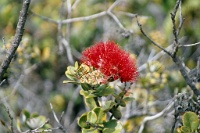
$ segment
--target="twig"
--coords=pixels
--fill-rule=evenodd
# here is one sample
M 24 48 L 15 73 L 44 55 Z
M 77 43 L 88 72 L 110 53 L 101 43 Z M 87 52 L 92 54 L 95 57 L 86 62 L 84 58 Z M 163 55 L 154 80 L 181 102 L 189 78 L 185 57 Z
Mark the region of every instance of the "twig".
M 22 39 L 23 34 L 24 30 L 24 26 L 26 21 L 28 9 L 30 4 L 31 0 L 24 0 L 23 4 L 22 9 L 20 12 L 20 14 L 18 22 L 16 31 L 13 42 L 12 41 L 12 46 L 8 53 L 8 54 L 3 62 L 2 62 L 0 70 L 0 81 L 4 80 L 3 79 L 3 77 L 10 64 L 10 61 L 11 63 L 13 57 L 14 57 L 16 51 Z
M 175 39 L 176 44 L 178 44 L 178 40 L 176 27 L 176 23 L 175 19 L 178 8 L 180 4 L 181 0 L 177 0 L 176 4 L 172 13 L 170 13 L 171 15 L 171 17 L 173 25 L 173 32 Z
M 108 11 L 107 14 L 113 18 L 113 19 L 123 31 L 124 30 L 126 29 L 124 27 L 119 20 L 112 12 Z
M 68 25 L 67 23 L 66 30 L 66 38 L 65 36 L 66 39 L 63 38 L 62 41 L 65 46 L 68 58 L 70 63 L 73 64 L 74 62 L 72 55 L 70 44 L 70 40 L 71 28 L 71 23 L 69 23 Z M 68 12 L 67 19 L 71 19 L 72 13 L 72 9 L 71 0 L 67 0 L 67 8 L 68 6 L 67 10 Z
M 114 8 L 115 7 L 121 2 L 123 1 L 120 0 L 116 0 L 106 11 L 102 11 L 102 12 L 87 16 L 74 18 L 70 18 L 70 17 L 65 20 L 60 21 L 60 20 L 57 21 L 47 17 L 43 16 L 37 14 L 32 11 L 31 12 L 32 14 L 41 18 L 44 20 L 48 21 L 49 22 L 55 23 L 56 24 L 60 24 L 60 23 L 64 24 L 68 24 L 73 22 L 86 21 L 94 19 L 107 15 L 111 16 L 116 23 L 118 24 L 121 29 L 125 30 L 124 26 L 123 26 L 119 20 L 112 12 L 112 11 Z M 74 4 L 71 8 L 70 6 L 70 11 L 71 11 L 75 8 Z M 67 1 L 68 3 L 70 2 L 68 1 Z M 78 0 L 76 1 L 79 2 Z
M 67 133 L 67 132 L 64 128 L 62 124 L 60 122 L 55 112 L 51 103 L 50 102 L 50 107 L 52 111 L 54 118 L 58 124 L 59 127 L 57 128 L 60 129 L 63 133 Z
M 46 21 L 49 22 L 56 24 L 59 24 L 59 22 L 48 17 L 37 14 L 31 10 L 29 12 L 33 15 L 38 17 L 41 18 L 41 19 Z
M 71 64 L 73 64 L 74 61 L 72 55 L 71 48 L 68 41 L 65 39 L 63 37 L 61 41 L 65 47 L 67 54 L 68 59 Z
M 173 13 L 171 13 L 171 15 L 173 23 L 173 33 L 175 37 L 175 40 L 173 44 L 172 44 L 174 48 L 173 47 L 173 51 L 172 54 L 165 49 L 163 48 L 152 40 L 151 39 L 151 38 L 147 36 L 145 32 L 143 30 L 141 25 L 138 20 L 138 18 L 137 21 L 138 25 L 140 29 L 140 30 L 144 36 L 148 38 L 151 42 L 159 48 L 161 49 L 170 56 L 178 68 L 186 82 L 190 87 L 196 96 L 199 96 L 200 94 L 200 90 L 198 90 L 193 82 L 191 76 L 190 78 L 189 73 L 185 65 L 185 63 L 176 56 L 176 52 L 177 52 L 179 47 L 178 40 L 177 31 L 175 25 L 175 19 L 176 13 L 178 9 L 178 5 L 179 7 L 180 5 L 181 0 L 177 0 L 176 6 L 175 7 Z M 137 16 L 135 17 L 137 18 Z
M 176 33 L 177 35 L 178 36 L 183 25 L 185 18 L 182 17 L 182 1 L 180 1 L 179 8 L 180 13 L 179 14 L 179 19 L 180 23 L 179 21 L 179 26 L 176 32 L 178 33 Z
M 174 47 L 172 55 L 175 56 L 178 50 L 178 46 L 179 44 L 178 40 L 178 36 L 176 28 L 176 20 L 175 19 L 177 11 L 179 6 L 182 6 L 180 5 L 181 1 L 182 0 L 177 0 L 176 4 L 172 13 L 169 14 L 171 14 L 171 18 L 173 26 L 173 31 L 174 39 L 175 43 L 173 43 Z M 182 17 L 182 15 L 179 16 Z M 182 25 L 181 23 L 180 25 Z
M 174 103 L 175 102 L 171 102 L 170 104 L 159 113 L 156 114 L 152 116 L 148 116 L 143 119 L 145 120 L 143 120 L 139 130 L 138 133 L 142 133 L 145 125 L 146 123 L 146 122 L 157 119 L 157 118 L 161 117 L 173 107 Z
M 188 47 L 195 46 L 200 44 L 200 42 L 196 42 L 198 43 L 189 44 L 181 45 L 178 46 L 181 47 Z
M 71 9 L 72 11 L 76 8 L 78 4 L 81 0 L 76 0 L 72 6 Z
M 150 40 L 153 44 L 162 50 L 170 56 L 171 56 L 171 53 L 169 52 L 161 46 L 155 42 L 143 31 L 142 26 L 139 22 L 138 19 L 137 15 L 136 17 L 137 23 L 140 29 L 140 30 L 144 36 Z
M 3 79 L 0 83 L 0 88 L 2 85 L 6 80 L 7 79 Z
M 12 115 L 11 115 L 9 110 L 7 106 L 6 109 L 6 110 L 10 119 L 10 122 L 11 132 L 14 133 L 13 123 L 13 119 Z
M 114 13 L 116 13 L 127 16 L 131 18 L 137 17 L 135 16 L 138 14 L 128 13 L 130 12 L 118 11 L 114 11 Z
M 88 21 L 89 20 L 98 18 L 106 15 L 108 13 L 106 11 L 102 11 L 102 12 L 87 16 L 83 17 L 80 17 L 68 19 L 62 21 L 62 24 L 66 24 L 74 22 L 84 21 Z
M 189 75 L 186 68 L 184 63 L 182 63 L 184 62 L 180 60 L 179 57 L 176 56 L 172 58 L 175 63 L 179 69 L 179 70 L 184 78 L 186 82 L 190 87 L 196 96 L 200 95 L 200 92 L 196 87 L 189 76 Z

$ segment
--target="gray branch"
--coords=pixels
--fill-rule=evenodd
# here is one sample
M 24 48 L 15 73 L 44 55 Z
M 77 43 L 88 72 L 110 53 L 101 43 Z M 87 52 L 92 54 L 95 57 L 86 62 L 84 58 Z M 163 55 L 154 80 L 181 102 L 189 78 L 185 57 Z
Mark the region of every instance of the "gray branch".
M 16 31 L 13 42 L 12 41 L 12 46 L 3 62 L 2 63 L 0 69 L 0 81 L 4 80 L 3 79 L 3 77 L 11 62 L 13 57 L 14 57 L 16 51 L 22 39 L 23 34 L 24 30 L 24 26 L 27 18 L 28 10 L 31 0 L 24 0 L 23 4 L 22 9 L 20 12 L 20 14 L 18 22 Z

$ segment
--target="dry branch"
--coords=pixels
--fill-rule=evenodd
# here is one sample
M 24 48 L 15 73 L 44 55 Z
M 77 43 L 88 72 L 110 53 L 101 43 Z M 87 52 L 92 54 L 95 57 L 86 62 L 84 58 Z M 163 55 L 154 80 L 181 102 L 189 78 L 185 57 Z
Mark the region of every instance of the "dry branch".
M 20 14 L 18 22 L 16 31 L 13 42 L 12 43 L 11 49 L 8 52 L 8 54 L 3 62 L 2 62 L 0 70 L 0 81 L 4 80 L 3 79 L 3 77 L 11 62 L 13 57 L 14 57 L 16 51 L 22 39 L 23 34 L 24 30 L 25 23 L 27 18 L 28 12 L 27 14 L 28 10 L 31 0 L 24 0 L 23 4 L 22 9 L 20 12 Z
M 200 96 L 200 90 L 198 90 L 193 81 L 193 77 L 190 77 L 189 74 L 188 68 L 186 67 L 184 62 L 178 57 L 176 53 L 177 53 L 179 47 L 185 45 L 180 45 L 178 39 L 178 35 L 180 31 L 183 24 L 182 11 L 180 11 L 180 21 L 181 19 L 178 29 L 176 27 L 176 22 L 175 20 L 178 8 L 181 10 L 181 0 L 177 0 L 175 7 L 172 13 L 171 14 L 171 18 L 173 26 L 174 43 L 172 44 L 173 46 L 172 51 L 168 51 L 167 49 L 162 47 L 151 39 L 147 34 L 143 31 L 142 26 L 139 22 L 136 15 L 137 22 L 140 29 L 140 30 L 144 36 L 150 40 L 154 45 L 162 50 L 171 57 L 174 62 L 178 68 L 181 73 L 181 74 L 185 80 L 188 86 L 190 86 L 191 89 L 196 96 Z M 200 43 L 196 43 L 193 45 L 197 45 Z M 191 44 L 190 45 L 191 47 Z

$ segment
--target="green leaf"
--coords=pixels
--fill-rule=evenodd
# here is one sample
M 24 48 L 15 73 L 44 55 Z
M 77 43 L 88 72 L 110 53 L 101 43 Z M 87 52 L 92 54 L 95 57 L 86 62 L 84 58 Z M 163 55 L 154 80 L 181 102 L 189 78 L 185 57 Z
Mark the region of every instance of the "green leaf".
M 38 113 L 35 113 L 35 112 L 31 114 L 30 118 L 32 118 L 39 117 Z
M 87 115 L 87 122 L 89 122 L 95 124 L 97 120 L 97 116 L 94 111 L 90 111 Z
M 77 60 L 75 63 L 74 69 L 75 68 L 76 71 L 79 67 Z
M 183 125 L 188 128 L 191 132 L 193 132 L 197 130 L 199 125 L 199 120 L 197 115 L 193 112 L 186 112 L 183 116 Z
M 181 133 L 191 133 L 191 132 L 189 128 L 185 126 L 182 126 L 180 129 Z
M 81 86 L 84 91 L 87 91 L 91 89 L 91 85 L 90 85 L 86 83 L 81 83 Z
M 115 118 L 119 120 L 122 116 L 122 115 L 119 109 L 115 108 L 113 108 L 112 107 L 111 112 Z
M 106 114 L 102 108 L 98 107 L 96 108 L 93 109 L 93 110 L 97 117 L 97 119 L 96 123 L 101 124 L 99 123 L 103 123 L 106 119 Z
M 105 123 L 104 122 L 104 126 L 103 133 L 121 133 L 121 132 L 123 128 L 122 124 L 118 121 L 116 120 L 111 120 L 109 121 Z
M 97 96 L 93 94 L 93 90 L 85 91 L 82 89 L 80 90 L 80 94 L 84 96 L 86 98 L 93 98 Z
M 112 109 L 114 105 L 115 107 L 116 103 L 110 100 L 111 101 L 107 101 L 103 107 L 102 105 L 103 110 L 106 112 Z
M 126 102 L 128 102 L 132 101 L 136 98 L 131 97 L 126 97 L 122 99 Z
M 87 122 L 87 113 L 84 113 L 78 120 L 78 125 L 83 128 L 89 129 L 91 127 L 89 126 L 88 126 L 86 122 Z
M 75 81 L 65 80 L 64 79 L 63 83 L 73 83 L 77 84 L 79 83 Z
M 96 107 L 97 107 L 96 103 L 94 99 L 95 98 L 84 98 L 86 105 L 91 109 L 95 108 Z
M 124 96 L 126 92 L 125 91 L 121 91 L 123 92 L 119 93 L 120 94 L 117 96 L 122 97 Z
M 93 128 L 89 129 L 82 129 L 82 133 L 99 133 L 99 131 L 97 129 Z
M 114 88 L 110 86 L 106 85 L 102 85 L 98 87 L 97 87 L 95 92 L 93 93 L 96 95 L 100 97 L 102 96 L 106 96 L 110 95 L 114 93 Z
M 119 104 L 120 106 L 125 107 L 126 107 L 126 104 L 124 100 L 122 99 Z

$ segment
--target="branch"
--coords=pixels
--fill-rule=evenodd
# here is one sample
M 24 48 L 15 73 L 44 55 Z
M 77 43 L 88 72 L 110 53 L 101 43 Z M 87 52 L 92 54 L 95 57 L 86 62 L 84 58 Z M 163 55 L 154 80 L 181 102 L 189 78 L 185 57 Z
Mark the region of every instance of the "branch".
M 181 45 L 179 46 L 178 38 L 178 34 L 176 33 L 179 33 L 182 26 L 183 21 L 182 23 L 181 21 L 179 28 L 180 27 L 177 31 L 175 25 L 175 23 L 176 12 L 177 12 L 179 6 L 181 6 L 181 0 L 177 0 L 176 6 L 175 7 L 173 13 L 171 13 L 171 16 L 173 24 L 173 33 L 175 37 L 175 40 L 173 44 L 172 44 L 174 48 L 173 47 L 173 51 L 172 54 L 165 49 L 160 46 L 160 45 L 156 43 L 152 40 L 151 39 L 151 38 L 147 36 L 145 32 L 143 31 L 142 26 L 139 22 L 137 16 L 136 17 L 138 25 L 140 29 L 140 30 L 144 36 L 148 38 L 153 44 L 162 50 L 170 56 L 178 68 L 181 73 L 181 74 L 185 80 L 187 84 L 188 85 L 189 85 L 195 95 L 198 96 L 200 95 L 200 89 L 199 91 L 192 80 L 192 79 L 189 75 L 189 73 L 186 67 L 184 62 L 178 58 L 176 54 L 177 52 L 179 47 L 183 45 Z M 181 12 L 180 10 L 180 17 L 182 17 Z M 194 44 L 196 45 L 200 44 L 198 43 Z
M 179 26 L 177 30 L 177 36 L 178 36 L 183 25 L 185 18 L 182 17 L 182 2 L 180 0 L 179 11 L 180 9 L 179 18 L 179 22 L 180 20 Z
M 2 62 L 0 70 L 0 81 L 4 80 L 3 79 L 3 77 L 11 62 L 13 57 L 14 57 L 16 51 L 22 39 L 23 34 L 24 30 L 24 26 L 27 18 L 27 14 L 28 10 L 31 0 L 24 0 L 23 4 L 22 9 L 20 12 L 20 14 L 18 22 L 16 31 L 13 42 L 12 41 L 12 46 L 10 50 L 9 51 L 8 55 L 7 55 L 5 60 Z
M 68 18 L 64 20 L 60 21 L 60 20 L 57 21 L 47 17 L 43 16 L 37 14 L 32 11 L 30 12 L 34 15 L 41 18 L 42 19 L 47 21 L 50 22 L 57 24 L 67 24 L 75 22 L 84 21 L 86 21 L 94 19 L 105 16 L 106 15 L 108 15 L 112 17 L 112 18 L 118 25 L 122 30 L 125 30 L 124 26 L 123 26 L 119 20 L 112 12 L 113 9 L 121 2 L 123 1 L 121 0 L 117 0 L 105 11 L 103 11 L 92 15 L 81 17 L 72 18 Z M 74 5 L 69 9 L 73 10 L 75 8 L 74 6 L 76 5 Z M 79 1 L 77 0 L 76 2 L 78 3 Z
M 7 106 L 6 109 L 6 110 L 10 119 L 10 124 L 11 132 L 14 133 L 13 122 L 13 118 Z
M 106 15 L 108 13 L 106 11 L 102 11 L 102 12 L 95 14 L 83 17 L 81 17 L 73 18 L 64 20 L 60 23 L 65 24 L 72 23 L 73 22 L 86 21 L 93 19 L 95 19 Z M 58 21 L 57 22 L 58 24 Z
M 172 13 L 170 13 L 171 15 L 171 17 L 173 25 L 173 32 L 175 39 L 176 44 L 178 44 L 178 40 L 176 27 L 176 23 L 175 19 L 178 8 L 181 2 L 181 0 L 177 0 L 175 7 Z
M 198 90 L 193 82 L 189 76 L 189 73 L 188 73 L 186 68 L 184 62 L 179 59 L 180 58 L 176 56 L 172 58 L 175 63 L 179 69 L 179 70 L 181 73 L 186 82 L 190 87 L 196 96 L 199 96 L 200 94 L 200 90 Z
M 29 12 L 30 14 L 38 17 L 41 18 L 41 19 L 46 21 L 49 22 L 56 24 L 59 24 L 59 22 L 50 18 L 49 18 L 45 16 L 40 15 L 35 13 L 31 10 Z
M 180 30 L 177 32 L 176 26 L 176 22 L 175 19 L 177 11 L 179 6 L 181 6 L 180 3 L 181 5 L 181 0 L 177 0 L 176 4 L 172 13 L 169 14 L 171 14 L 171 18 L 173 26 L 173 31 L 174 39 L 175 43 L 173 43 L 174 47 L 173 54 L 172 52 L 173 56 L 175 56 L 178 50 L 178 44 L 179 46 L 178 38 L 178 34 L 176 34 L 180 32 Z M 183 23 L 183 22 L 184 21 L 180 22 L 180 26 L 179 26 L 181 29 L 182 25 L 181 23 Z M 182 17 L 181 13 L 180 16 L 181 17 Z
M 142 133 L 145 125 L 146 123 L 146 122 L 157 119 L 158 118 L 164 116 L 162 115 L 166 115 L 164 114 L 171 109 L 173 107 L 174 103 L 175 102 L 171 102 L 168 106 L 159 113 L 155 114 L 157 115 L 149 116 L 145 117 L 144 120 L 143 120 L 139 130 L 138 133 Z
M 59 129 L 64 133 L 68 133 L 64 128 L 60 121 L 61 120 L 62 116 L 60 119 L 60 120 L 58 118 L 55 112 L 51 103 L 50 102 L 50 107 L 52 111 L 54 118 L 58 124 L 58 128 L 55 129 Z
M 155 42 L 143 31 L 142 26 L 139 22 L 138 19 L 137 15 L 136 17 L 137 23 L 140 29 L 140 30 L 144 36 L 150 40 L 154 45 L 162 50 L 170 56 L 171 56 L 171 53 L 169 52 L 161 46 Z
M 196 42 L 198 43 L 191 44 L 179 45 L 179 47 L 188 47 L 195 46 L 200 44 L 200 42 Z

